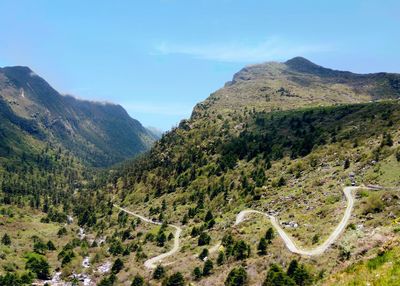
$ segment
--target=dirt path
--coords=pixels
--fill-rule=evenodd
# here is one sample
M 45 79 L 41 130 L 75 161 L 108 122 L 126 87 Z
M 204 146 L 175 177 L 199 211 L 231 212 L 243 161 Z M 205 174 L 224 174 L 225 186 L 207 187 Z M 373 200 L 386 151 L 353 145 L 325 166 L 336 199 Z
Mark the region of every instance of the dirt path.
M 162 260 L 174 254 L 179 251 L 180 247 L 180 235 L 182 231 L 183 230 L 179 227 L 171 224 L 167 225 L 175 229 L 174 238 L 174 243 L 173 248 L 169 251 L 152 258 L 146 260 L 144 264 L 146 268 L 151 269 L 153 269 L 157 267 L 157 265 L 162 263 Z M 161 225 L 163 223 L 153 221 L 147 218 L 116 205 L 113 206 L 117 208 L 120 210 L 125 212 L 130 215 L 137 217 L 145 222 L 157 225 Z
M 267 217 L 284 242 L 289 251 L 306 256 L 311 256 L 320 255 L 328 249 L 338 238 L 344 230 L 351 216 L 354 205 L 354 200 L 353 191 L 361 188 L 376 189 L 371 187 L 360 186 L 347 187 L 343 188 L 343 192 L 346 198 L 347 204 L 344 214 L 340 222 L 329 236 L 323 243 L 312 249 L 305 249 L 299 248 L 288 234 L 284 230 L 280 225 L 276 217 L 256 210 L 242 210 L 236 217 L 235 225 L 237 225 L 244 221 L 247 215 L 254 213 L 263 215 Z M 146 268 L 153 269 L 166 258 L 173 255 L 179 251 L 180 247 L 180 237 L 182 230 L 180 227 L 170 224 L 168 225 L 175 229 L 173 248 L 169 251 L 147 260 L 144 264 Z M 131 215 L 135 216 L 148 223 L 158 225 L 162 223 L 153 221 L 147 218 L 116 205 L 113 206 Z M 210 249 L 211 253 L 216 251 L 220 245 L 219 241 L 215 246 Z
M 283 230 L 278 221 L 274 216 L 259 211 L 253 210 L 246 210 L 242 211 L 238 214 L 236 218 L 235 225 L 237 225 L 244 221 L 245 218 L 248 214 L 255 213 L 263 215 L 270 219 L 273 226 L 283 240 L 286 246 L 291 252 L 306 256 L 311 256 L 320 255 L 328 249 L 338 238 L 344 230 L 351 216 L 354 204 L 354 198 L 352 192 L 358 189 L 363 188 L 369 188 L 367 187 L 360 186 L 358 187 L 344 187 L 343 192 L 347 201 L 347 206 L 341 221 L 327 239 L 323 243 L 316 247 L 308 250 L 299 248 L 288 234 Z

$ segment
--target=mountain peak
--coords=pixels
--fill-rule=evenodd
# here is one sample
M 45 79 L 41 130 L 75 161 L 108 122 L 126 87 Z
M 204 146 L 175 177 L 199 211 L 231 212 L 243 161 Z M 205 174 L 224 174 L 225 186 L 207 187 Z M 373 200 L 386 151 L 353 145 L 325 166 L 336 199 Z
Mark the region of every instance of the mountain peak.
M 320 71 L 325 68 L 316 64 L 305 58 L 298 56 L 300 57 L 295 57 L 291 59 L 284 62 L 285 65 L 294 70 L 302 72 L 311 72 Z
M 34 75 L 35 73 L 27 66 L 8 66 L 1 68 L 4 72 L 14 74 L 25 74 Z

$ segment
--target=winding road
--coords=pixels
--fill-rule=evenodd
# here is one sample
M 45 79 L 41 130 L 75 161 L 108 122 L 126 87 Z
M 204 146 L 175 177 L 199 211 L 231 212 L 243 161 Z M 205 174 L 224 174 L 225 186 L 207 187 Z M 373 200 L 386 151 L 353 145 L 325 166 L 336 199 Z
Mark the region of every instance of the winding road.
M 305 256 L 313 256 L 320 255 L 326 251 L 338 238 L 344 230 L 351 216 L 354 205 L 354 200 L 353 191 L 363 188 L 364 189 L 377 189 L 372 187 L 358 186 L 354 186 L 350 187 L 344 187 L 343 192 L 347 201 L 346 209 L 340 222 L 329 236 L 323 243 L 312 249 L 305 249 L 299 248 L 288 234 L 284 230 L 280 225 L 276 217 L 264 212 L 249 209 L 241 211 L 236 217 L 235 225 L 237 225 L 244 221 L 247 215 L 254 213 L 266 216 L 270 220 L 272 225 L 284 242 L 289 251 Z M 162 260 L 177 253 L 180 248 L 180 235 L 182 231 L 180 227 L 170 224 L 168 225 L 175 229 L 174 239 L 174 243 L 173 247 L 170 251 L 149 259 L 144 264 L 147 269 L 154 269 L 158 264 L 162 263 Z M 147 218 L 116 205 L 113 206 L 129 214 L 137 217 L 146 222 L 158 225 L 162 223 L 153 221 Z M 216 251 L 220 245 L 219 241 L 214 247 L 212 247 L 210 252 Z
M 368 187 L 361 186 L 357 187 L 354 186 L 350 187 L 344 187 L 343 192 L 347 201 L 347 206 L 341 221 L 327 239 L 323 243 L 312 249 L 307 250 L 299 248 L 291 238 L 287 234 L 282 228 L 279 223 L 277 219 L 273 216 L 259 211 L 253 210 L 246 210 L 242 211 L 237 215 L 235 225 L 236 225 L 242 222 L 248 214 L 255 213 L 263 215 L 270 219 L 271 223 L 278 233 L 283 240 L 286 246 L 291 252 L 306 256 L 311 256 L 320 255 L 328 249 L 338 238 L 344 230 L 351 216 L 354 204 L 354 198 L 352 193 L 356 190 L 362 188 L 366 188 Z
M 162 263 L 162 260 L 174 254 L 179 251 L 180 245 L 180 235 L 182 231 L 183 230 L 179 227 L 171 224 L 167 225 L 175 229 L 174 238 L 174 244 L 172 249 L 167 252 L 164 253 L 150 259 L 146 260 L 144 264 L 146 268 L 151 269 L 152 269 L 156 268 L 158 264 Z M 120 210 L 125 212 L 130 215 L 137 217 L 145 222 L 157 225 L 161 225 L 162 223 L 154 221 L 145 217 L 130 211 L 119 206 L 114 204 L 114 207 L 118 208 Z

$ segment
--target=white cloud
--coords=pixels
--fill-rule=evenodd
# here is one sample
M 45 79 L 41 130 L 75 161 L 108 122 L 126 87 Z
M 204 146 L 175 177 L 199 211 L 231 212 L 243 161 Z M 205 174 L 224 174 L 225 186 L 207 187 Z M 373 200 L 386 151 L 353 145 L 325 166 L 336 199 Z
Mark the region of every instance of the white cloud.
M 330 51 L 332 50 L 332 46 L 325 44 L 306 44 L 289 42 L 278 37 L 273 37 L 257 44 L 239 43 L 241 42 L 229 43 L 199 44 L 200 45 L 186 44 L 173 44 L 166 42 L 162 42 L 155 47 L 155 54 L 162 55 L 178 54 L 190 56 L 198 59 L 215 60 L 215 61 L 228 62 L 253 63 L 274 60 L 285 60 L 297 56 L 305 56 L 312 53 L 317 53 Z
M 135 103 L 128 102 L 120 104 L 127 110 L 132 113 L 152 114 L 170 116 L 177 116 L 184 117 L 190 115 L 193 108 L 193 106 L 188 104 L 187 105 L 183 104 L 167 104 L 163 103 L 161 104 L 147 103 L 149 102 Z

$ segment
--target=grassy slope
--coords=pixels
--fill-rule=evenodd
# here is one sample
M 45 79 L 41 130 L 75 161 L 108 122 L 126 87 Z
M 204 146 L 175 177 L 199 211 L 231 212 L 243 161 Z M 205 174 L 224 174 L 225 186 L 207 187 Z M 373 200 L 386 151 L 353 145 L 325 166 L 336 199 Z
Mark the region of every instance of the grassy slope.
M 286 229 L 303 247 L 312 247 L 314 235 L 319 234 L 319 241 L 324 240 L 339 221 L 345 206 L 341 191 L 343 185 L 349 184 L 348 174 L 352 171 L 356 173 L 356 182 L 398 184 L 395 179 L 390 182 L 382 178 L 396 174 L 392 169 L 400 169 L 400 165 L 395 158 L 399 138 L 400 107 L 398 101 L 357 105 L 295 110 L 276 114 L 247 112 L 242 114 L 234 113 L 229 117 L 190 121 L 182 124 L 180 128 L 164 137 L 156 146 L 150 155 L 136 164 L 128 165 L 115 185 L 126 206 L 148 216 L 150 207 L 161 206 L 162 200 L 166 201 L 168 208 L 163 214 L 168 220 L 179 224 L 188 209 L 196 207 L 199 194 L 204 193 L 204 205 L 184 228 L 182 249 L 177 261 L 168 267 L 172 271 L 182 270 L 189 280 L 194 266 L 203 264 L 192 256 L 203 249 L 196 246 L 197 239 L 189 236 L 192 226 L 201 226 L 206 210 L 211 209 L 216 218 L 216 226 L 207 231 L 212 237 L 211 245 L 215 244 L 226 233 L 230 230 L 237 213 L 244 208 L 278 211 L 280 221 L 296 221 L 300 227 Z M 398 200 L 396 193 L 386 192 L 377 196 L 369 192 L 363 192 L 357 201 L 355 214 L 352 219 L 355 229 L 349 228 L 337 244 L 321 257 L 302 260 L 311 266 L 315 274 L 323 270 L 327 273 L 333 272 L 373 251 L 377 245 L 395 236 L 391 221 L 382 218 L 399 215 Z M 279 239 L 275 239 L 268 251 L 269 255 L 260 259 L 255 253 L 258 240 L 269 226 L 268 221 L 254 219 L 233 229 L 234 237 L 243 239 L 251 245 L 253 254 L 246 262 L 253 274 L 251 280 L 253 284 L 262 281 L 269 264 L 274 261 L 285 265 L 296 256 L 288 253 Z M 199 285 L 222 285 L 227 273 L 237 262 L 231 261 L 217 269 L 216 274 L 195 283 Z M 254 171 L 262 167 L 266 178 L 261 187 L 256 186 Z M 380 147 L 384 131 L 390 133 L 395 145 Z M 377 200 L 383 201 L 384 207 L 377 212 L 371 211 L 369 205 Z M 350 261 L 342 261 L 341 256 L 343 249 L 351 251 Z M 223 160 L 224 156 L 234 156 L 236 162 L 233 168 L 227 166 L 230 160 Z M 343 165 L 346 158 L 350 159 L 350 168 L 344 170 Z M 241 141 L 246 143 L 240 148 L 232 150 L 227 146 L 238 146 Z M 279 177 L 284 177 L 285 185 L 277 186 Z M 243 129 L 235 128 L 239 122 L 245 122 Z M 313 138 L 310 143 L 304 144 L 303 138 Z M 248 183 L 244 186 L 242 177 L 247 177 Z M 273 164 L 270 169 L 266 168 L 268 160 Z M 295 150 L 301 150 L 308 145 L 304 153 Z M 147 203 L 146 194 L 151 197 Z

